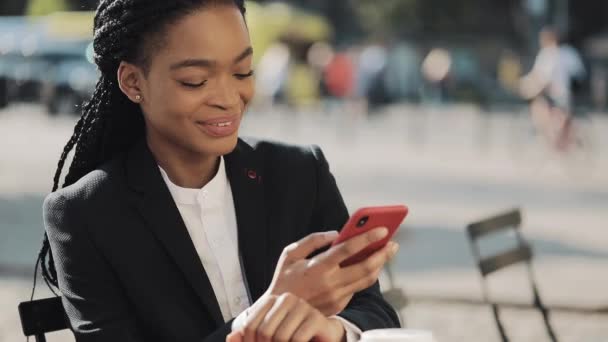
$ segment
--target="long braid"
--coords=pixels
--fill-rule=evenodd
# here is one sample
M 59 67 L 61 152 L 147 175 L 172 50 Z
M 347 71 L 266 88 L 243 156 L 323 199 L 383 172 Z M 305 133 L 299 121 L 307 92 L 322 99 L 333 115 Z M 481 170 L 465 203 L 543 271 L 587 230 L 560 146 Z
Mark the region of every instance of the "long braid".
M 118 87 L 117 71 L 121 60 L 141 66 L 145 72 L 148 68 L 150 49 L 156 47 L 168 25 L 188 14 L 207 5 L 218 4 L 234 4 L 245 15 L 244 0 L 100 0 L 94 19 L 94 44 L 95 61 L 101 74 L 92 97 L 83 107 L 81 116 L 76 124 L 72 135 L 62 151 L 53 180 L 52 192 L 58 189 L 62 172 L 69 154 L 74 150 L 74 154 L 62 187 L 68 186 L 76 182 L 85 175 L 127 149 L 145 134 L 144 120 L 140 107 L 128 99 Z M 58 279 L 47 234 L 45 232 L 35 269 L 40 265 L 45 282 L 50 286 L 58 287 Z

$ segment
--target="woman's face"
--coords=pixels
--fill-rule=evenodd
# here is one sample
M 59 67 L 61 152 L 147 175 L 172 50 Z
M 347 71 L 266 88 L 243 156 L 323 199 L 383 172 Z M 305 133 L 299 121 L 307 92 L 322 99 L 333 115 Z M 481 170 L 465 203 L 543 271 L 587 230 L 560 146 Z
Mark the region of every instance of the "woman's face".
M 154 139 L 153 143 L 177 148 L 189 154 L 212 156 L 224 155 L 231 152 L 236 145 L 240 123 L 246 108 L 254 93 L 254 83 L 252 77 L 252 50 L 247 27 L 239 10 L 236 6 L 219 5 L 206 7 L 183 18 L 171 26 L 166 33 L 164 44 L 151 56 L 148 72 L 141 83 L 142 98 L 141 103 L 146 123 L 148 139 Z

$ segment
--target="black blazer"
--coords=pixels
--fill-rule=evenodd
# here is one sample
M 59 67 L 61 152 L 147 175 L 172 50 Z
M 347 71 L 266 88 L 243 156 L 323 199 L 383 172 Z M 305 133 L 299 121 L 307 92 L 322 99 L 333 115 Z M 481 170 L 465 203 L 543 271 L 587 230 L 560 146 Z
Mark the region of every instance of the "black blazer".
M 211 285 L 178 210 L 161 176 L 157 164 L 143 139 L 127 152 L 90 173 L 74 184 L 49 195 L 44 202 L 44 220 L 54 258 L 64 305 L 77 341 L 225 341 L 232 322 L 224 322 Z M 313 232 L 340 228 L 348 218 L 348 213 L 324 156 L 318 147 L 297 147 L 261 141 L 246 142 L 240 139 L 235 150 L 225 157 L 227 174 L 232 188 L 238 228 L 238 243 L 249 288 L 253 301 L 257 300 L 269 286 L 278 259 L 285 246 Z M 399 326 L 395 312 L 382 297 L 377 284 L 357 294 L 340 315 L 365 330 Z

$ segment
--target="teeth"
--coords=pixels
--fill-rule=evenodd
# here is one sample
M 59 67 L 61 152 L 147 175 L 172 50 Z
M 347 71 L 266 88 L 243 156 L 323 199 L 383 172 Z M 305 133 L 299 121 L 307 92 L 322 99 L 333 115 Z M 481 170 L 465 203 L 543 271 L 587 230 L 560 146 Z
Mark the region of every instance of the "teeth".
M 219 127 L 224 127 L 229 126 L 233 123 L 231 122 L 226 122 L 222 123 L 212 124 L 211 125 Z

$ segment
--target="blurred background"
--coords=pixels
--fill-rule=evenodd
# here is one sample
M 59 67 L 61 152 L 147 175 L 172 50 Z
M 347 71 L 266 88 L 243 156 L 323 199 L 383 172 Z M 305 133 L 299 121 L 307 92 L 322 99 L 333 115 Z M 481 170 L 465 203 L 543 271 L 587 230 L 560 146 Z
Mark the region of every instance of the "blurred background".
M 401 311 L 406 327 L 431 329 L 439 341 L 499 341 L 490 307 L 475 304 L 483 297 L 479 273 L 465 232 L 467 224 L 515 207 L 523 210 L 522 232 L 534 249 L 534 271 L 544 303 L 557 309 L 551 318 L 560 341 L 608 341 L 608 150 L 608 2 L 592 0 L 296 0 L 288 1 L 249 1 L 248 20 L 255 52 L 257 96 L 244 121 L 243 134 L 323 147 L 351 212 L 361 206 L 406 203 L 411 211 L 398 237 L 402 247 L 392 266 L 394 285 L 402 289 L 408 301 Z M 29 298 L 34 267 L 43 232 L 41 203 L 51 188 L 53 174 L 63 146 L 71 134 L 81 106 L 94 89 L 98 72 L 92 61 L 92 22 L 95 0 L 1 0 L 0 15 L 0 342 L 22 339 L 16 304 Z M 517 306 L 532 300 L 526 269 L 515 265 L 489 278 L 490 297 L 511 304 L 504 312 L 505 328 L 514 341 L 548 341 L 540 313 Z M 514 243 L 511 235 L 488 241 L 490 249 L 507 249 Z M 73 341 L 67 333 L 51 334 L 50 341 Z M 39 284 L 37 298 L 51 295 Z M 557 95 L 551 91 L 561 86 L 565 91 Z

